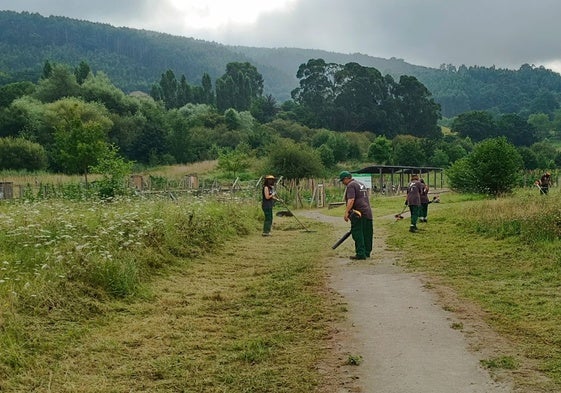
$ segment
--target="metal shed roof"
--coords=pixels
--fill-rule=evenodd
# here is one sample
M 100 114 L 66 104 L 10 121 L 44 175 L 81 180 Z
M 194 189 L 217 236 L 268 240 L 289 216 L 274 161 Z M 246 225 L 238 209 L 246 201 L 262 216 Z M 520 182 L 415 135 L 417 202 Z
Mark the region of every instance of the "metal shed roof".
M 442 172 L 444 168 L 436 167 L 431 167 L 425 166 L 421 167 L 409 166 L 378 165 L 373 165 L 357 170 L 351 171 L 351 173 L 355 173 L 359 174 L 363 173 L 380 174 L 385 174 L 408 173 L 417 173 Z

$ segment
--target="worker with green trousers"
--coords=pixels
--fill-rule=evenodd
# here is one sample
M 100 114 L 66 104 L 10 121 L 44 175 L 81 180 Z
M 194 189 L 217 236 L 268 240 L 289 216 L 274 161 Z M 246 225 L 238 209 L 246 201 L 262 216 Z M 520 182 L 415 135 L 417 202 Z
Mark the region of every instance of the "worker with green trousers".
M 273 209 L 276 198 L 276 193 L 274 187 L 276 179 L 273 175 L 266 175 L 264 181 L 262 192 L 262 209 L 264 213 L 263 236 L 270 236 L 273 222 Z
M 367 187 L 362 183 L 353 178 L 351 173 L 347 171 L 342 171 L 339 176 L 339 181 L 346 185 L 344 198 L 345 202 L 345 207 L 344 220 L 351 223 L 351 235 L 355 243 L 355 255 L 351 256 L 350 259 L 363 260 L 370 257 L 373 245 L 373 215 L 369 199 L 369 195 Z

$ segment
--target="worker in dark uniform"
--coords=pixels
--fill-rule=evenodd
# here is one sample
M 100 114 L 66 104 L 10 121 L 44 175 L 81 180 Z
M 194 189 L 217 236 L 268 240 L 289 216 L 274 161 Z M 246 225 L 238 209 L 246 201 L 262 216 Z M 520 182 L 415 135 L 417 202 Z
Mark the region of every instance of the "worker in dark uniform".
M 345 207 L 344 220 L 351 223 L 351 235 L 355 243 L 355 254 L 349 258 L 353 259 L 363 260 L 370 257 L 373 245 L 373 215 L 369 200 L 368 190 L 364 184 L 352 178 L 351 172 L 344 171 L 339 174 L 339 180 L 346 186 L 344 200 L 345 198 Z
M 550 183 L 551 185 L 551 179 L 550 174 L 549 172 L 545 172 L 541 177 L 538 183 L 538 184 L 540 188 L 540 195 L 544 195 L 548 194 Z
M 411 216 L 410 232 L 417 232 L 418 229 L 416 224 L 420 215 L 421 205 L 421 196 L 423 185 L 419 180 L 419 176 L 416 174 L 411 175 L 411 180 L 408 186 L 407 191 L 406 202 L 410 210 Z

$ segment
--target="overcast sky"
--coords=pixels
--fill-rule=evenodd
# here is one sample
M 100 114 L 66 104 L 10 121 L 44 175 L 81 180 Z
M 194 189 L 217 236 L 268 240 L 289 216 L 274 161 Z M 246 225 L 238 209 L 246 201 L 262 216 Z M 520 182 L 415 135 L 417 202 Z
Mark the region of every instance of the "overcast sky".
M 443 64 L 492 66 L 518 69 L 524 63 L 545 66 L 561 73 L 561 0 L 228 0 L 104 0 L 86 1 L 64 0 L 0 0 L 0 10 L 37 12 L 44 16 L 57 15 L 120 26 L 157 31 L 234 45 L 269 47 L 292 47 L 348 53 L 358 52 L 382 58 L 401 58 L 412 64 L 437 67 Z

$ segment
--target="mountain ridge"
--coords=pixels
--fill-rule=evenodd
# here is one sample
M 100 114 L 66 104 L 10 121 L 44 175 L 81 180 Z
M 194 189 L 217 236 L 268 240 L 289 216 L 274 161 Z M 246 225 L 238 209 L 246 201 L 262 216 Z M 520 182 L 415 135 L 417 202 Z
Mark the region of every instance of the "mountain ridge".
M 364 66 L 377 68 L 382 74 L 398 79 L 403 75 L 413 76 L 426 86 L 440 105 L 444 116 L 452 116 L 469 110 L 520 111 L 537 99 L 538 92 L 543 91 L 553 94 L 558 102 L 561 95 L 561 75 L 541 67 L 522 65 L 519 70 L 444 65 L 438 69 L 409 63 L 394 57 L 387 59 L 360 53 L 347 54 L 316 49 L 235 46 L 148 30 L 113 26 L 106 23 L 86 21 L 60 16 L 45 17 L 31 12 L 0 11 L 0 49 L 4 55 L 0 58 L 0 85 L 22 80 L 37 81 L 46 60 L 77 66 L 82 61 L 86 61 L 94 72 L 104 71 L 116 86 L 126 92 L 139 91 L 148 92 L 166 70 L 170 69 L 178 76 L 185 75 L 189 83 L 198 85 L 204 73 L 208 73 L 213 82 L 222 75 L 230 62 L 251 62 L 264 77 L 264 91 L 281 102 L 290 99 L 290 92 L 299 85 L 296 76 L 299 66 L 312 58 L 322 58 L 327 62 L 342 64 L 356 62 Z M 514 99 L 517 105 L 509 104 Z

